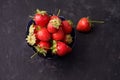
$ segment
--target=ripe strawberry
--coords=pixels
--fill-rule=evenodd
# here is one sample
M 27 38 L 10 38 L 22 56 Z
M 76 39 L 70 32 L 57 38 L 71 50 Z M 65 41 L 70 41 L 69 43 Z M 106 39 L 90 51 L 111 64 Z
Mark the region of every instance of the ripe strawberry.
M 39 38 L 38 40 L 37 38 L 35 45 L 38 45 L 40 42 Z
M 100 23 L 105 23 L 102 21 L 92 21 L 88 19 L 90 18 L 86 17 L 84 17 L 80 19 L 77 24 L 76 30 L 83 32 L 87 32 L 91 30 L 91 23 L 95 23 L 93 22 Z
M 65 36 L 64 37 L 64 33 L 61 27 L 57 32 L 52 34 L 52 39 L 55 40 L 63 40 Z
M 49 41 L 51 39 L 51 35 L 50 34 L 47 30 L 46 28 L 41 28 L 36 34 L 37 39 L 38 39 L 42 41 Z
M 50 43 L 45 41 L 40 41 L 37 46 L 34 46 L 34 48 L 35 48 L 37 53 L 35 53 L 35 54 L 31 56 L 31 58 L 35 56 L 37 54 L 43 54 L 41 55 L 46 56 L 47 52 L 50 48 Z
M 62 27 L 64 32 L 68 34 L 72 32 L 72 28 L 73 24 L 72 21 L 68 20 L 64 20 L 63 22 L 62 20 Z
M 53 47 L 52 53 L 57 55 L 60 56 L 64 56 L 72 51 L 72 48 L 65 44 L 65 43 L 58 41 L 53 40 L 53 45 L 52 49 Z
M 64 40 L 65 43 L 67 44 L 71 44 L 73 41 L 71 34 L 66 34 Z
M 61 24 L 61 20 L 58 18 L 54 18 L 50 20 L 47 26 L 47 30 L 51 33 L 53 33 L 57 32 Z
M 45 49 L 45 50 L 49 50 L 50 48 L 50 43 L 47 41 L 40 41 L 38 45 L 40 46 L 38 47 Z
M 34 15 L 33 21 L 34 20 L 36 25 L 38 25 L 42 27 L 45 27 L 48 23 L 50 19 L 50 18 L 46 11 L 41 11 L 37 9 L 36 11 L 38 12 Z

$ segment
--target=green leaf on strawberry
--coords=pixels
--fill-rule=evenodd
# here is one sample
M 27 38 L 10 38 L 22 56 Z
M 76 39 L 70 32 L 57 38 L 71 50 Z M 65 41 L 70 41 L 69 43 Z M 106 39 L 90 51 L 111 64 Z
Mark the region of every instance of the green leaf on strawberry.
M 39 46 L 34 46 L 34 47 L 36 51 L 36 53 L 35 53 L 30 57 L 32 58 L 38 54 L 43 54 L 41 55 L 46 56 L 47 52 L 44 48 L 40 48 Z
M 51 49 L 53 54 L 56 54 L 57 49 L 56 46 L 57 48 L 57 43 L 54 39 L 52 42 L 52 46 Z
M 47 14 L 47 11 L 41 11 L 38 9 L 36 9 L 36 13 L 43 15 Z
M 38 54 L 44 54 L 42 55 L 46 56 L 47 52 L 44 48 L 40 48 L 39 46 L 34 46 Z
M 61 24 L 61 20 L 56 18 L 57 19 L 54 19 L 50 20 L 50 23 L 55 27 L 53 28 L 59 29 L 59 27 Z

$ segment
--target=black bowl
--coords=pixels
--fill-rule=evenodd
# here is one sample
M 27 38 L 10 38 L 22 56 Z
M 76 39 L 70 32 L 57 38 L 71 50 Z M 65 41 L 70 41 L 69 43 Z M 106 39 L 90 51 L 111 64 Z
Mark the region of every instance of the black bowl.
M 73 48 L 75 44 L 76 38 L 76 32 L 74 28 L 73 29 L 71 35 L 73 38 L 73 42 L 70 44 L 68 45 L 72 48 Z M 41 57 L 48 58 L 55 58 L 59 56 L 53 55 L 52 56 L 51 52 L 48 52 L 46 56 L 44 56 L 40 54 L 37 54 Z M 28 25 L 26 27 L 26 38 L 29 33 L 29 28 L 31 24 L 32 26 L 33 22 L 34 24 L 36 23 L 32 20 L 31 19 L 28 23 Z M 66 19 L 62 16 L 59 16 L 59 17 L 62 21 Z M 32 49 L 36 52 L 36 49 L 32 46 L 28 44 Z

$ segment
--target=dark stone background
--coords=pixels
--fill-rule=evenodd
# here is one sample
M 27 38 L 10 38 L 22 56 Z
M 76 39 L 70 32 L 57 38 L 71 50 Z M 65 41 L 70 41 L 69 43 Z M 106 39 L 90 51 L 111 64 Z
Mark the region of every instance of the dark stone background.
M 120 80 L 120 0 L 0 0 L 0 16 L 1 14 L 0 21 L 0 80 Z M 25 38 L 26 26 L 30 19 L 28 15 L 32 15 L 36 9 L 36 8 L 43 9 L 48 11 L 52 13 L 57 13 L 57 9 L 61 9 L 61 15 L 65 16 L 65 18 L 74 20 L 73 21 L 75 26 L 79 18 L 80 18 L 84 16 L 90 16 L 91 19 L 98 20 L 103 20 L 106 22 L 103 24 L 95 24 L 93 29 L 92 32 L 91 32 L 87 34 L 76 32 L 76 43 L 71 54 L 66 57 L 62 59 L 58 59 L 50 60 L 39 57 L 38 56 L 30 60 L 30 56 L 35 52 L 26 44 Z

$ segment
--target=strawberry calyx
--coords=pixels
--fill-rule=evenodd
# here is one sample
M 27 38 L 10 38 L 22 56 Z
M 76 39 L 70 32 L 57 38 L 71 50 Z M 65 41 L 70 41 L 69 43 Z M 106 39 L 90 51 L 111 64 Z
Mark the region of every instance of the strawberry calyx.
M 71 44 L 73 41 L 73 39 L 71 35 L 69 34 L 67 34 L 65 40 L 66 43 Z
M 36 39 L 35 34 L 29 34 L 26 39 L 27 43 L 32 46 L 35 45 L 36 41 Z
M 36 53 L 39 54 L 43 54 L 41 55 L 46 56 L 47 52 L 47 50 L 45 50 L 45 49 L 38 46 L 34 46 L 35 50 L 36 48 Z
M 32 23 L 29 28 L 29 34 L 33 34 L 35 29 L 34 24 Z
M 56 18 L 55 18 L 51 20 L 50 19 L 50 23 L 55 27 L 53 28 L 59 29 L 59 27 L 61 24 L 61 20 Z
M 53 54 L 56 54 L 57 50 L 57 41 L 53 40 L 52 43 L 52 47 L 49 49 L 51 49 Z
M 71 20 L 67 20 L 70 25 L 73 26 L 73 22 Z
M 34 29 L 37 31 L 38 31 L 42 28 L 39 26 L 38 26 Z
M 38 9 L 36 9 L 36 13 L 43 15 L 47 14 L 47 11 L 42 11 Z
M 29 28 L 28 34 L 26 38 L 27 43 L 32 46 L 35 45 L 36 41 L 36 38 L 34 32 L 35 29 L 34 24 L 31 24 Z

